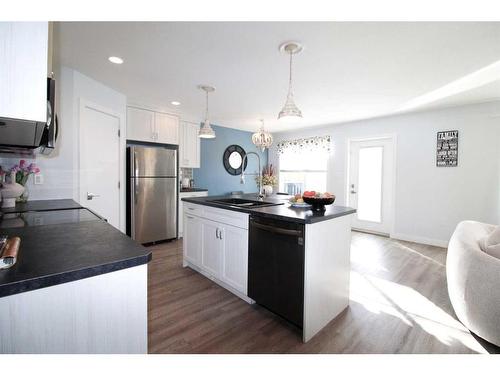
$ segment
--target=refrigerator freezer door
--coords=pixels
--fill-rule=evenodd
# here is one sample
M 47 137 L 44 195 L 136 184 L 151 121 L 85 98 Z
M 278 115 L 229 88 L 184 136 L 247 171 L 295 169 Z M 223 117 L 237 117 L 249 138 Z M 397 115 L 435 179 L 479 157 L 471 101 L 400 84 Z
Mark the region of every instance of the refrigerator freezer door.
M 177 238 L 177 196 L 176 192 L 177 186 L 177 178 L 130 178 L 131 185 L 132 223 L 132 238 L 139 243 L 146 243 L 168 239 Z
M 158 147 L 134 146 L 130 147 L 131 167 L 130 175 L 138 177 L 173 177 L 177 176 L 177 150 Z

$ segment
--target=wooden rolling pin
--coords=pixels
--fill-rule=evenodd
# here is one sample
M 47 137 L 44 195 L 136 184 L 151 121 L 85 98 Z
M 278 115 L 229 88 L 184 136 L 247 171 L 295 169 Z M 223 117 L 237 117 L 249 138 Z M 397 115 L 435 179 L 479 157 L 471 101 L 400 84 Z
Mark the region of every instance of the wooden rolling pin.
M 13 237 L 8 239 L 4 247 L 0 257 L 0 269 L 4 269 L 12 267 L 16 263 L 17 259 L 18 252 L 20 245 L 21 241 L 19 237 Z

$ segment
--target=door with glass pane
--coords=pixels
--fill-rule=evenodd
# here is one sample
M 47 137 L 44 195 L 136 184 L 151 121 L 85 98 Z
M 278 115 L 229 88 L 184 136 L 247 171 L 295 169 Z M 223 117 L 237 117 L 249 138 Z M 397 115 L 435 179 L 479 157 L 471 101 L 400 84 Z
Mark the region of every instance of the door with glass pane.
M 353 220 L 352 227 L 356 229 L 385 234 L 389 234 L 392 222 L 392 211 L 393 163 L 393 147 L 391 137 L 382 139 L 364 140 L 359 141 L 351 140 L 350 145 L 350 167 L 348 193 L 349 205 L 358 210 Z

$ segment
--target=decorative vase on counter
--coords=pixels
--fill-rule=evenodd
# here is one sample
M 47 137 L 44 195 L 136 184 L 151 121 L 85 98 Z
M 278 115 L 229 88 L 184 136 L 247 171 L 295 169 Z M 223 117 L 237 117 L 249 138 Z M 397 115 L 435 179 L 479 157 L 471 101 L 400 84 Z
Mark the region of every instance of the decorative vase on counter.
M 263 185 L 264 194 L 267 196 L 272 194 L 273 192 L 273 186 L 271 185 Z
M 2 207 L 4 208 L 15 207 L 17 197 L 18 198 L 24 193 L 25 189 L 22 185 L 16 183 L 15 172 L 11 172 L 10 183 L 5 182 L 0 190 L 2 198 Z

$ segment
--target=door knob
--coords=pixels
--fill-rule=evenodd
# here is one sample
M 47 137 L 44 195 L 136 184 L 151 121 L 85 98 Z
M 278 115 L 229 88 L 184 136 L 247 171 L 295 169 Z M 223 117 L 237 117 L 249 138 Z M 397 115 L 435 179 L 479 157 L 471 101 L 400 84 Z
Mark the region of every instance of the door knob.
M 88 192 L 87 193 L 87 200 L 91 200 L 95 197 L 100 197 L 100 195 Z

